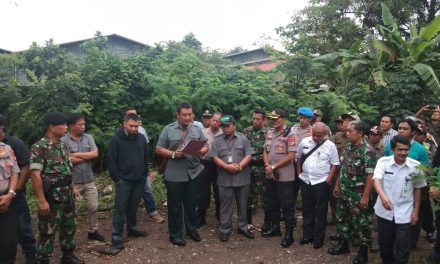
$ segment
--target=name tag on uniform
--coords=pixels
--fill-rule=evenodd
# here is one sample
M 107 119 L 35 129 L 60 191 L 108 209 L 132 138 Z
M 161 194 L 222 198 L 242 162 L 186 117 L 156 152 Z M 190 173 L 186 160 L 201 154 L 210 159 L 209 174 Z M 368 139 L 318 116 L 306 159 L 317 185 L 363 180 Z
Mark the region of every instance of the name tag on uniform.
M 393 172 L 384 171 L 386 172 L 383 173 L 388 174 L 393 174 Z
M 226 161 L 227 159 L 227 163 L 233 163 L 233 156 L 232 155 L 228 155 Z
M 409 190 L 407 185 L 405 185 L 404 189 L 403 187 L 402 196 L 403 198 L 407 198 L 409 194 Z

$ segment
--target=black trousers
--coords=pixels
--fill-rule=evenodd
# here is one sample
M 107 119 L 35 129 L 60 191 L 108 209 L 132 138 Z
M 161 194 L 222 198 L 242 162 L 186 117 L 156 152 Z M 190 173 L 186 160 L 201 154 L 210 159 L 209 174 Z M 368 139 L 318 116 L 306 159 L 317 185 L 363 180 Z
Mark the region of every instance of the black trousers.
M 296 196 L 294 196 L 294 181 L 283 182 L 279 181 L 269 180 L 266 183 L 266 193 L 268 201 L 268 209 L 270 220 L 274 225 L 279 225 L 281 219 L 280 210 L 281 209 L 283 213 L 283 219 L 286 227 L 295 227 L 296 224 L 295 219 L 295 210 Z
M 197 193 L 199 189 L 198 177 L 193 180 L 190 180 L 186 182 L 174 182 L 166 181 L 167 195 L 168 223 L 169 235 L 170 239 L 183 238 L 183 228 L 185 225 L 186 233 L 188 234 L 196 231 L 197 226 L 196 219 L 196 211 Z
M 390 221 L 383 218 L 377 216 L 378 240 L 379 240 L 380 254 L 383 264 L 394 263 L 398 264 L 402 263 L 408 263 L 408 261 L 410 250 L 411 228 L 411 223 L 401 224 L 397 224 L 393 221 Z
M 426 186 L 421 189 L 421 202 L 419 216 L 419 220 L 417 224 L 411 227 L 411 248 L 415 248 L 420 235 L 421 229 L 422 227 L 426 233 L 434 233 L 435 231 L 433 215 L 433 212 L 429 196 L 429 188 L 430 187 Z
M 308 239 L 313 239 L 315 243 L 323 243 L 325 236 L 326 226 L 330 189 L 331 187 L 325 181 L 314 185 L 309 184 L 299 179 L 298 179 L 301 183 L 302 204 L 303 222 L 303 238 Z
M 0 213 L 0 263 L 5 264 L 14 263 L 16 255 L 17 250 L 18 238 L 18 214 L 16 204 L 13 199 L 8 211 L 4 213 Z
M 205 168 L 203 173 L 199 177 L 200 185 L 200 189 L 198 193 L 197 200 L 197 210 L 198 214 L 204 217 L 205 214 L 210 205 L 211 197 L 211 187 L 214 193 L 216 216 L 218 219 L 219 215 L 220 206 L 219 195 L 219 191 L 217 183 L 217 175 L 218 177 L 217 166 L 211 161 L 203 161 L 204 166 Z

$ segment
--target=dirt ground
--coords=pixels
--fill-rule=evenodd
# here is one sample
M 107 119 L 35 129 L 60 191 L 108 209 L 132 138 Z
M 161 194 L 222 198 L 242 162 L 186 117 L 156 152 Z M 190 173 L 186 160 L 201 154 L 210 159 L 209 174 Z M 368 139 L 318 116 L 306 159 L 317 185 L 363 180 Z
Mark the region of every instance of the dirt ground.
M 140 229 L 149 231 L 148 237 L 127 240 L 124 250 L 114 257 L 100 255 L 92 250 L 98 246 L 106 244 L 95 242 L 88 242 L 87 237 L 87 223 L 84 216 L 78 216 L 77 243 L 77 249 L 76 254 L 89 263 L 124 263 L 128 264 L 143 263 L 189 263 L 193 264 L 202 263 L 303 263 L 350 263 L 357 253 L 357 248 L 351 247 L 351 254 L 332 256 L 326 252 L 332 242 L 328 240 L 328 235 L 335 232 L 335 226 L 328 226 L 324 247 L 315 250 L 312 245 L 298 245 L 302 235 L 301 226 L 301 211 L 297 211 L 298 225 L 294 233 L 295 242 L 292 247 L 285 249 L 280 246 L 281 237 L 263 238 L 258 231 L 253 231 L 256 236 L 255 240 L 249 240 L 234 232 L 228 242 L 218 242 L 217 222 L 211 210 L 207 217 L 208 224 L 198 230 L 203 240 L 197 244 L 188 238 L 186 247 L 177 247 L 168 242 L 167 223 L 159 224 L 146 220 L 145 210 L 139 210 L 138 219 Z M 427 242 L 423 230 L 417 249 L 411 252 L 411 263 L 424 263 L 424 258 L 432 252 L 433 244 Z M 111 212 L 100 212 L 100 231 L 105 237 L 107 241 L 111 241 Z M 57 241 L 52 263 L 59 263 L 62 255 Z M 379 253 L 369 253 L 369 263 L 380 263 Z M 262 224 L 262 212 L 259 208 L 253 222 L 258 226 Z M 25 263 L 19 248 L 16 263 Z M 160 213 L 166 217 L 166 208 L 161 208 Z

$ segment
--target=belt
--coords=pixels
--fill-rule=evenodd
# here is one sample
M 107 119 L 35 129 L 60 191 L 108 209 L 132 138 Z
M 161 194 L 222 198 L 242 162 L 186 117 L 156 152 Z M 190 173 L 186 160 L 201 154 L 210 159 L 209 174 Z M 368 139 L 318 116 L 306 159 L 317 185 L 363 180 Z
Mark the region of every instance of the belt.
M 72 184 L 72 180 L 70 179 L 62 179 L 64 180 L 59 180 L 55 182 L 53 182 L 51 187 L 54 188 L 66 187 L 71 185 Z

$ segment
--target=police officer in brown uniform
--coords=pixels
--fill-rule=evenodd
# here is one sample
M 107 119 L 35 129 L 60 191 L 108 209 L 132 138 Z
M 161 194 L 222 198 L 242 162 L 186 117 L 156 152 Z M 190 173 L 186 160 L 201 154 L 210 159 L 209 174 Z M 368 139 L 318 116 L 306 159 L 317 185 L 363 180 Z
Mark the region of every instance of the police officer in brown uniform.
M 2 142 L 0 142 L 0 263 L 14 263 L 17 248 L 18 238 L 17 228 L 18 218 L 16 207 L 13 201 L 13 199 L 16 194 L 16 187 L 18 180 L 18 174 L 20 170 L 17 164 L 15 156 L 11 148 Z
M 293 244 L 293 230 L 295 226 L 295 202 L 294 188 L 295 172 L 293 163 L 296 153 L 297 143 L 297 138 L 294 132 L 289 132 L 285 124 L 285 119 L 287 115 L 285 111 L 281 109 L 276 109 L 267 116 L 272 120 L 272 128 L 267 132 L 263 155 L 267 180 L 266 192 L 268 203 L 268 208 L 271 225 L 270 229 L 262 232 L 262 236 L 266 237 L 275 236 L 281 236 L 280 225 L 280 208 L 283 212 L 283 218 L 286 228 L 285 234 L 280 245 L 287 248 Z

